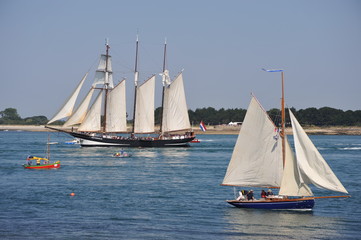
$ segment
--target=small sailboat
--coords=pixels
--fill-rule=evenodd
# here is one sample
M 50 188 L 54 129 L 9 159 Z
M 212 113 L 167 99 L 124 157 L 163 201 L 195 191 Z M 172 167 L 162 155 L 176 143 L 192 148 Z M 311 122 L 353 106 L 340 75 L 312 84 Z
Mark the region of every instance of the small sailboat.
M 282 117 L 280 130 L 274 123 L 260 104 L 254 95 L 252 97 L 230 161 L 223 181 L 222 185 L 227 186 L 237 186 L 253 188 L 279 188 L 279 195 L 265 195 L 259 199 L 254 199 L 254 196 L 247 198 L 241 192 L 239 197 L 234 200 L 226 200 L 229 204 L 241 208 L 274 209 L 307 210 L 311 210 L 314 206 L 316 198 L 350 197 L 349 195 L 339 196 L 315 196 L 308 185 L 312 184 L 317 187 L 329 190 L 349 194 L 326 162 L 305 132 L 291 111 L 289 113 L 291 119 L 295 150 L 295 154 L 290 146 L 285 133 L 284 83 L 284 76 L 283 71 L 279 70 L 282 74 L 282 100 L 281 113 Z
M 43 157 L 38 157 L 29 155 L 26 160 L 27 162 L 28 163 L 22 165 L 26 169 L 43 169 L 60 168 L 60 161 L 52 162 L 50 162 L 50 146 L 49 137 L 48 135 L 47 150 L 47 157 L 41 158 Z
M 139 73 L 137 69 L 138 49 L 138 37 L 136 43 L 136 57 L 134 75 L 135 91 L 134 98 L 133 125 L 130 132 L 127 130 L 126 93 L 125 80 L 114 86 L 113 80 L 112 59 L 109 53 L 110 45 L 106 42 L 106 54 L 102 54 L 100 60 L 98 68 L 96 71 L 94 83 L 86 96 L 76 109 L 77 110 L 73 111 L 78 95 L 88 74 L 86 74 L 77 86 L 73 93 L 63 106 L 47 124 L 68 117 L 63 127 L 71 127 L 71 131 L 55 128 L 50 126 L 46 126 L 47 128 L 67 133 L 80 140 L 80 145 L 89 147 L 98 146 L 137 147 L 186 147 L 195 137 L 194 133 L 191 129 L 185 95 L 182 72 L 172 81 L 169 76 L 169 71 L 165 68 L 166 50 L 166 43 L 164 47 L 164 59 L 162 77 L 163 88 L 162 95 L 162 111 L 161 122 L 159 131 L 155 130 L 155 113 L 154 109 L 155 97 L 155 83 L 156 75 L 152 76 L 143 83 L 139 85 Z M 93 95 L 97 90 L 98 94 L 91 107 L 90 105 Z

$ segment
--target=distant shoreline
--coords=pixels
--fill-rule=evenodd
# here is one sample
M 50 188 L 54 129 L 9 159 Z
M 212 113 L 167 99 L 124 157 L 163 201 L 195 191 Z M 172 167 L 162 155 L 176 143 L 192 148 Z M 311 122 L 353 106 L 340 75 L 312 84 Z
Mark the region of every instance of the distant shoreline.
M 355 126 L 344 127 L 342 126 L 335 126 L 331 127 L 306 127 L 304 128 L 307 133 L 313 135 L 361 135 L 361 127 Z M 206 126 L 208 131 L 202 132 L 200 129 L 196 128 L 193 129 L 196 135 L 220 134 L 221 135 L 237 135 L 240 130 L 240 126 L 234 126 L 217 125 L 213 126 Z M 44 127 L 44 125 L 0 125 L 0 131 L 22 131 L 41 132 L 54 131 Z M 287 128 L 286 131 L 287 134 L 292 134 L 291 128 Z

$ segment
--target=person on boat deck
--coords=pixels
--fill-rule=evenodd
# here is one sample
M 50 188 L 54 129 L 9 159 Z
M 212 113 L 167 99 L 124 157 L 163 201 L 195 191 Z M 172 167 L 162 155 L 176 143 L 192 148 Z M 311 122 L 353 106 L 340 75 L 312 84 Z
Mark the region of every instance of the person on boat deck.
M 272 191 L 270 190 L 272 189 L 268 189 L 267 194 L 265 195 L 269 196 L 273 196 L 274 195 Z
M 239 192 L 239 197 L 237 199 L 238 201 L 243 200 L 245 199 L 244 190 L 240 191 Z
M 253 190 L 250 190 L 247 194 L 247 200 L 254 200 Z
M 261 198 L 266 198 L 267 194 L 263 189 L 261 192 Z
M 39 165 L 41 164 L 41 160 L 40 159 L 36 159 L 36 164 Z

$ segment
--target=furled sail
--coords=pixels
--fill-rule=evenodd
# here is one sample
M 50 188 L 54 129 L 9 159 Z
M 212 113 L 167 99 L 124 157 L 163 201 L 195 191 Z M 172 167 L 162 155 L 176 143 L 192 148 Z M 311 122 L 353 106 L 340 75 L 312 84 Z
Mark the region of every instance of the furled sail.
M 282 180 L 280 188 L 279 195 L 290 196 L 312 196 L 313 194 L 311 190 L 308 186 L 303 180 L 298 166 L 297 161 L 288 141 L 286 137 L 286 144 L 285 155 L 286 153 L 285 163 Z
M 125 84 L 125 80 L 123 80 L 113 89 L 108 93 L 106 117 L 106 127 L 105 131 L 108 132 L 126 132 L 127 130 L 126 111 L 126 107 Z
M 93 85 L 94 86 L 98 84 L 108 85 L 111 90 L 114 86 L 112 75 L 112 71 L 111 56 L 102 54 L 100 60 L 98 67 L 95 74 L 95 79 Z M 107 58 L 108 60 L 108 64 L 106 64 Z
M 64 124 L 63 127 L 67 127 L 82 123 L 82 122 L 86 115 L 90 102 L 94 92 L 94 88 L 91 88 L 86 96 L 76 110 L 69 118 Z
M 292 125 L 296 155 L 298 165 L 299 165 L 303 180 L 307 183 L 313 184 L 317 187 L 339 192 L 348 193 L 347 191 L 328 165 L 312 142 L 307 135 L 291 111 L 289 111 Z
M 101 130 L 101 107 L 103 91 L 101 91 L 98 95 L 96 99 L 91 107 L 88 112 L 81 125 L 79 126 L 78 131 L 92 132 Z
M 134 133 L 150 133 L 154 132 L 154 106 L 155 84 L 155 76 L 153 76 L 141 85 L 137 87 L 136 102 L 135 110 L 134 129 Z
M 163 116 L 162 123 L 162 127 L 161 132 L 168 132 L 189 129 L 191 128 L 188 114 L 188 110 L 186 102 L 182 73 L 181 72 L 171 84 L 165 86 L 164 93 Z
M 62 107 L 57 113 L 48 123 L 49 124 L 53 122 L 69 116 L 72 114 L 75 103 L 78 96 L 81 88 L 88 74 L 89 73 L 86 73 L 74 91 Z
M 282 146 L 280 138 L 276 135 L 275 126 L 265 111 L 258 102 L 255 97 L 252 97 L 251 102 L 249 106 L 241 129 L 225 176 L 222 185 L 244 186 L 253 187 L 279 187 L 281 182 L 282 173 L 283 169 L 281 157 L 281 150 Z

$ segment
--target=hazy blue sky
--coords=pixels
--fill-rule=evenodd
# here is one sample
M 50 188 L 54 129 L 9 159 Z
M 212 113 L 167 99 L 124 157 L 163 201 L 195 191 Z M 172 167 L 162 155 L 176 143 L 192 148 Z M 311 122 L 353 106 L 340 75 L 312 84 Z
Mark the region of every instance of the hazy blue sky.
M 147 0 L 111 1 L 68 0 L 62 1 L 40 0 L 0 0 L 0 50 L 1 54 L 0 65 L 1 78 L 0 99 L 0 110 L 10 107 L 16 108 L 21 117 L 44 115 L 50 118 L 60 107 L 84 74 L 90 69 L 94 69 L 97 58 L 104 50 L 105 37 L 110 40 L 114 74 L 116 82 L 127 77 L 128 111 L 132 111 L 133 75 L 136 33 L 140 33 L 140 78 L 143 82 L 150 74 L 161 72 L 163 43 L 166 36 L 168 44 L 168 66 L 172 77 L 183 69 L 188 106 L 192 110 L 204 107 L 247 108 L 250 100 L 250 93 L 254 92 L 266 109 L 278 107 L 280 98 L 280 73 L 264 73 L 261 68 L 285 68 L 286 92 L 286 103 L 296 109 L 327 106 L 347 110 L 361 109 L 361 0 L 311 0 L 295 1 L 289 0 L 241 1 L 196 1 L 192 0 L 172 1 Z M 160 92 L 160 76 L 156 82 Z M 158 107 L 161 97 L 156 95 Z M 89 78 L 88 85 L 93 81 Z

